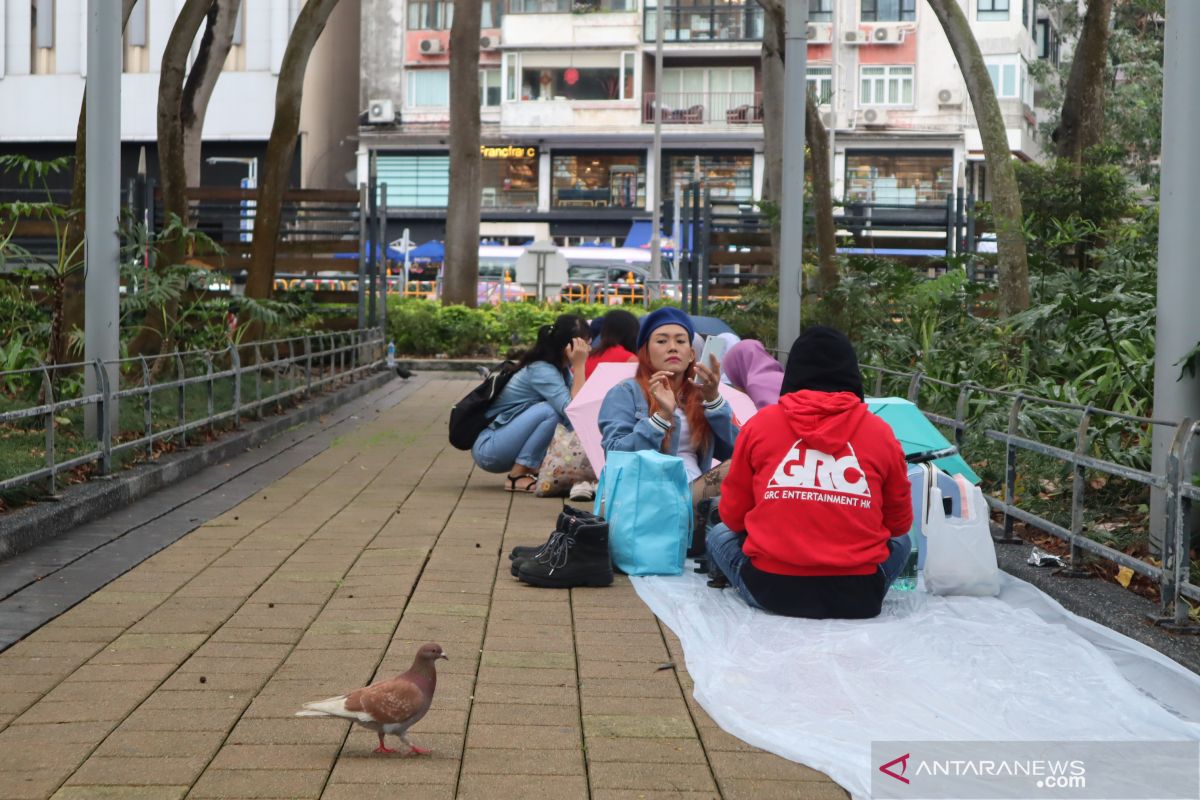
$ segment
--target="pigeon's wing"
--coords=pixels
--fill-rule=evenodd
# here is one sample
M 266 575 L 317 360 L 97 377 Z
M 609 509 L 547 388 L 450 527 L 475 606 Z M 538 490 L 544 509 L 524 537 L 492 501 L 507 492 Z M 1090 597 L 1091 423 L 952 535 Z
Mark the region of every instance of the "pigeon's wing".
M 401 677 L 377 683 L 351 693 L 346 699 L 346 710 L 366 712 L 376 723 L 391 724 L 404 722 L 415 716 L 423 714 L 428 708 L 431 698 L 427 697 L 415 684 Z

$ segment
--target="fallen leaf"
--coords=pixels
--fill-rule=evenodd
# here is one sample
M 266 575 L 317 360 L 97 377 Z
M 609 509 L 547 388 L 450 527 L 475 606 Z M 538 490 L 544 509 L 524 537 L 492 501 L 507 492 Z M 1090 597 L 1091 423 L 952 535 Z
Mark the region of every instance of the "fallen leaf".
M 1133 577 L 1134 573 L 1132 569 L 1128 567 L 1121 567 L 1118 571 L 1115 579 L 1123 588 L 1128 588 Z

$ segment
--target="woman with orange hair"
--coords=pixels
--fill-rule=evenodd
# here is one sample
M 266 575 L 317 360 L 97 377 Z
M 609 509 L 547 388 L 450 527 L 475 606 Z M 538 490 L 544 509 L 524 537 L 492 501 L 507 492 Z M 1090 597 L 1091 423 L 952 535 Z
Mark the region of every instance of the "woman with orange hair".
M 616 385 L 607 394 L 601 408 L 598 421 L 605 450 L 629 451 L 654 450 L 682 458 L 689 480 L 694 480 L 710 469 L 714 458 L 724 460 L 731 457 L 738 430 L 734 423 L 731 409 L 719 392 L 720 364 L 698 365 L 692 342 L 694 331 L 687 315 L 675 308 L 663 308 L 645 316 L 638 337 L 638 368 L 636 377 Z

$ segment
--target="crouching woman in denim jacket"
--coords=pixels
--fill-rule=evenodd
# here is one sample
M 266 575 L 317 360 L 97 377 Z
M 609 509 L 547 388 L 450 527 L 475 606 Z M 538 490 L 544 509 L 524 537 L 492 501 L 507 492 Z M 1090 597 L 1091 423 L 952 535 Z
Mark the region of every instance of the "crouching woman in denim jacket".
M 636 377 L 616 385 L 607 394 L 601 408 L 598 421 L 605 451 L 629 451 L 652 450 L 683 459 L 689 481 L 694 481 L 711 468 L 713 459 L 727 460 L 731 457 L 738 430 L 734 422 L 731 408 L 718 391 L 720 380 L 719 365 L 698 365 L 692 342 L 694 332 L 689 317 L 678 309 L 664 308 L 651 313 L 644 319 L 638 338 L 638 368 Z M 702 382 L 697 385 L 692 378 L 698 374 Z
M 589 349 L 586 323 L 576 315 L 562 315 L 551 325 L 541 327 L 536 344 L 518 361 L 518 370 L 486 412 L 493 422 L 479 435 L 472 449 L 473 460 L 483 470 L 495 473 L 508 471 L 506 490 L 513 492 L 533 492 L 537 484 L 539 469 L 559 423 L 571 427 L 564 410 L 585 383 L 584 371 Z

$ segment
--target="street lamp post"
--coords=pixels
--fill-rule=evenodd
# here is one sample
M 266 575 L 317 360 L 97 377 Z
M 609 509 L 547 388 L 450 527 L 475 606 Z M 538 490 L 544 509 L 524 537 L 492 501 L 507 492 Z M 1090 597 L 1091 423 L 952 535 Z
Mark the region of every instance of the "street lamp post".
M 661 237 L 661 216 L 663 177 L 662 148 L 662 121 L 661 117 L 663 69 L 663 3 L 668 0 L 655 0 L 655 51 L 654 84 L 655 89 L 653 142 L 654 164 L 654 185 L 648 187 L 648 195 L 652 197 L 651 266 L 651 284 L 649 288 L 650 296 L 655 298 L 661 287 L 662 274 L 661 257 L 662 248 Z
M 808 0 L 787 0 L 786 8 L 784 113 L 782 183 L 780 190 L 780 222 L 778 347 L 781 351 L 790 347 L 800 333 L 802 280 L 804 199 L 804 159 L 805 125 Z
M 113 11 L 110 0 L 87 0 L 87 25 L 86 151 L 85 226 L 85 359 L 90 365 L 84 369 L 85 392 L 92 395 L 100 390 L 100 375 L 92 364 L 103 362 L 109 388 L 117 389 L 117 360 L 119 353 L 119 274 L 120 244 L 117 231 L 120 208 L 120 98 L 123 43 L 120 14 Z M 94 405 L 86 407 L 84 435 L 102 438 L 117 422 L 117 402 L 107 403 L 103 417 Z
M 233 163 L 245 165 L 247 169 L 247 177 L 241 180 L 241 188 L 249 190 L 257 189 L 258 157 L 208 157 L 205 162 L 211 165 L 222 163 Z M 250 212 L 256 208 L 256 200 L 241 200 L 241 207 L 244 213 L 239 217 L 240 241 L 247 242 L 251 241 L 254 222 L 254 215 Z

